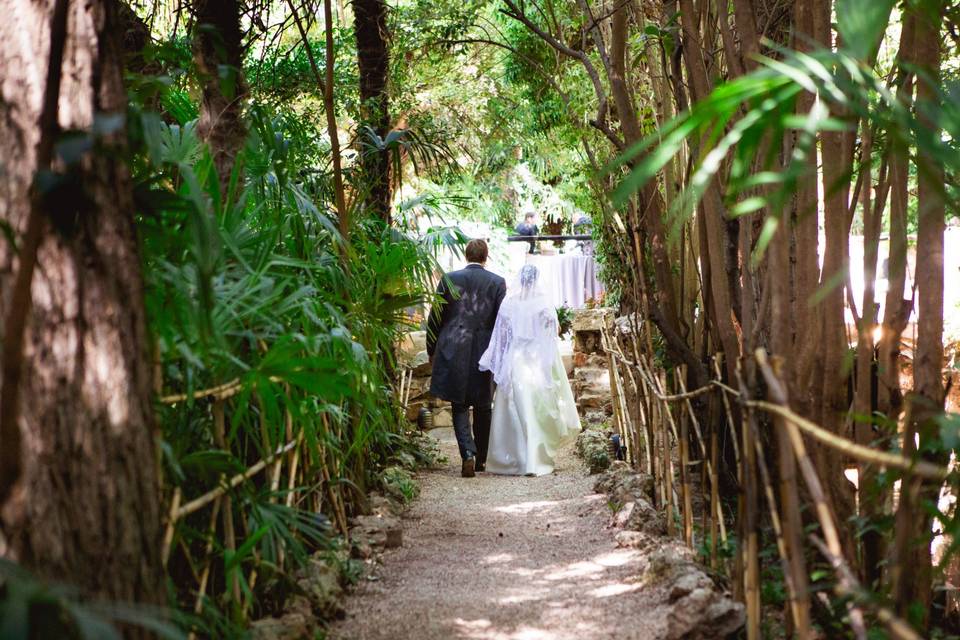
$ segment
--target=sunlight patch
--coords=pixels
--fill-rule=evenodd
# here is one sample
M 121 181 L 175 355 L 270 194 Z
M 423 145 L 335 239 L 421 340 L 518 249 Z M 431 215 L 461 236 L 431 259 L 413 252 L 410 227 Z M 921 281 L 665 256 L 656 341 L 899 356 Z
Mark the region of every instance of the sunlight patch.
M 595 598 L 604 598 L 628 593 L 636 590 L 640 588 L 640 584 L 629 584 L 615 583 L 592 590 L 589 594 Z
M 503 507 L 498 507 L 494 510 L 504 513 L 513 514 L 527 514 L 533 511 L 556 505 L 557 501 L 536 501 L 532 502 L 528 502 L 520 503 Z

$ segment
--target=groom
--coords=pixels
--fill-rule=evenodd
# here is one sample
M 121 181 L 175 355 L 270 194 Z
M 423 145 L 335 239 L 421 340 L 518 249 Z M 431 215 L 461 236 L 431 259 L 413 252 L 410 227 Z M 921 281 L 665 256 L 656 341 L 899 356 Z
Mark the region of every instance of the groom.
M 452 402 L 454 428 L 462 461 L 462 477 L 474 477 L 476 471 L 484 471 L 489 441 L 493 384 L 491 373 L 479 371 L 478 361 L 488 347 L 499 308 L 506 292 L 505 279 L 484 269 L 489 249 L 484 240 L 474 239 L 467 244 L 465 253 L 468 264 L 464 269 L 446 274 L 440 282 L 437 292 L 440 302 L 431 309 L 427 330 L 427 348 L 432 364 L 431 396 Z M 471 431 L 469 409 L 473 407 L 473 427 Z

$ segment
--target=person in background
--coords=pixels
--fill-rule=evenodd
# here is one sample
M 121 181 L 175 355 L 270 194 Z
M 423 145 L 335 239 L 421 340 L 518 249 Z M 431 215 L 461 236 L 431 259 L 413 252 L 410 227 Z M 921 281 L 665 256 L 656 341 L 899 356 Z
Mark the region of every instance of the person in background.
M 524 217 L 524 221 L 517 225 L 515 229 L 515 234 L 523 236 L 537 236 L 539 232 L 536 222 L 536 214 L 532 211 L 528 211 Z M 529 249 L 528 253 L 533 254 L 537 253 L 535 240 L 531 240 L 529 243 Z

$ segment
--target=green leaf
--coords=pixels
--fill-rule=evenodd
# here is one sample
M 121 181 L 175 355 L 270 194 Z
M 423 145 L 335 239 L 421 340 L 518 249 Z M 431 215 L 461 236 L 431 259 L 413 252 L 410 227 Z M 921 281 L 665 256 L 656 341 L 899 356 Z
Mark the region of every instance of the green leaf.
M 840 44 L 861 61 L 868 62 L 875 58 L 883 34 L 889 22 L 890 14 L 896 0 L 838 0 L 836 4 L 838 27 L 842 39 Z

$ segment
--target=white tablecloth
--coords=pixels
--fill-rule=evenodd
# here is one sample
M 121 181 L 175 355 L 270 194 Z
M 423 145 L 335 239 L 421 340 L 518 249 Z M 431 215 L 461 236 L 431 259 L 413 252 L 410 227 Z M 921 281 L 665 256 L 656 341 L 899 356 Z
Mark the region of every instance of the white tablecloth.
M 599 297 L 603 293 L 603 288 L 597 277 L 597 269 L 594 257 L 580 254 L 564 254 L 562 255 L 528 255 L 527 262 L 535 265 L 541 270 L 541 281 L 548 295 L 552 297 L 553 304 L 558 307 L 564 305 L 574 309 L 583 308 L 587 300 Z

